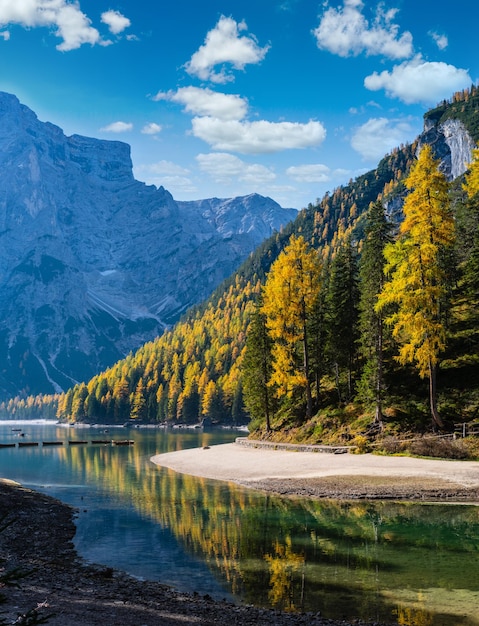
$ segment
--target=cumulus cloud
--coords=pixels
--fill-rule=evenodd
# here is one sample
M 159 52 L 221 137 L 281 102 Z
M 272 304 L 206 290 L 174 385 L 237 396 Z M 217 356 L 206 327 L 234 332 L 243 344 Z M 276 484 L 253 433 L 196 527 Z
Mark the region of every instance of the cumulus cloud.
M 45 27 L 53 28 L 56 36 L 63 40 L 56 48 L 61 51 L 68 51 L 79 48 L 84 44 L 93 45 L 97 44 L 105 46 L 113 42 L 103 39 L 86 14 L 82 12 L 78 1 L 71 2 L 67 0 L 1 0 L 0 5 L 0 26 L 5 26 L 11 24 L 17 24 L 25 28 Z M 102 15 L 102 20 L 109 25 L 111 31 L 121 32 L 120 23 L 125 24 L 130 21 L 119 13 L 112 11 L 108 11 Z M 103 16 L 107 16 L 105 21 Z
M 153 97 L 154 101 L 165 100 L 176 102 L 184 105 L 185 111 L 194 115 L 203 116 L 209 116 L 223 120 L 240 120 L 244 118 L 247 112 L 248 105 L 246 100 L 237 95 L 232 95 L 215 92 L 210 89 L 204 89 L 190 86 L 192 87 L 180 88 L 176 91 L 160 92 Z
M 241 71 L 247 64 L 257 64 L 264 58 L 270 46 L 260 47 L 253 35 L 240 36 L 240 31 L 246 31 L 247 27 L 244 22 L 238 23 L 232 18 L 221 16 L 216 26 L 207 33 L 204 44 L 197 50 L 185 65 L 186 71 L 191 75 L 196 76 L 202 80 L 209 80 L 216 83 L 224 83 L 235 80 L 228 66 Z M 219 72 L 214 68 L 220 66 Z
M 121 33 L 127 28 L 131 26 L 131 20 L 124 16 L 119 12 L 114 10 L 110 10 L 105 12 L 101 16 L 101 21 L 107 25 L 111 33 L 116 35 Z
M 429 34 L 435 42 L 439 49 L 442 50 L 446 49 L 448 46 L 448 39 L 446 35 L 437 33 L 438 32 L 430 32 Z
M 286 173 L 289 177 L 298 182 L 311 183 L 320 183 L 329 182 L 331 179 L 331 171 L 329 167 L 323 164 L 306 164 L 287 168 Z
M 2 31 L 4 32 L 0 32 L 0 37 L 1 37 L 5 40 L 3 41 L 8 41 L 10 38 L 10 32 L 8 31 Z
M 189 170 L 173 162 L 165 160 L 161 160 L 161 161 L 146 165 L 142 165 L 137 168 L 139 171 L 151 174 L 157 176 L 163 175 L 168 176 L 182 176 L 188 174 Z
M 211 153 L 209 154 L 200 154 L 196 157 L 200 170 L 211 176 L 216 182 L 223 183 L 229 183 L 235 180 L 252 184 L 263 184 L 271 182 L 276 178 L 276 174 L 271 169 L 259 164 L 249 164 L 235 156 L 227 153 Z
M 342 57 L 356 56 L 364 52 L 367 55 L 381 55 L 393 59 L 409 58 L 413 52 L 412 34 L 407 31 L 399 35 L 399 26 L 393 22 L 398 9 L 384 10 L 382 3 L 378 6 L 373 20 L 370 24 L 362 13 L 363 5 L 362 0 L 344 0 L 344 6 L 337 9 L 333 8 L 327 8 L 321 17 L 320 24 L 314 31 L 318 47 L 329 51 Z
M 189 177 L 189 170 L 173 162 L 164 160 L 153 163 L 140 165 L 134 167 L 135 176 L 138 180 L 142 180 L 148 184 L 152 184 L 158 186 L 163 186 L 169 190 L 178 193 L 192 193 L 196 192 L 195 186 Z
M 375 72 L 365 78 L 364 84 L 367 89 L 374 91 L 384 89 L 389 97 L 398 98 L 407 104 L 417 103 L 434 104 L 458 90 L 470 85 L 472 81 L 467 70 L 457 68 L 442 62 L 426 62 L 419 54 L 411 60 L 394 67 L 392 71 Z
M 128 123 L 121 121 L 116 121 L 106 126 L 101 128 L 100 131 L 104 132 L 119 133 L 127 132 L 133 129 L 133 123 Z
M 192 121 L 192 129 L 193 135 L 203 140 L 217 150 L 238 152 L 248 154 L 271 153 L 287 149 L 302 148 L 317 146 L 325 139 L 326 131 L 324 127 L 320 122 L 311 120 L 305 124 L 289 122 L 280 122 L 276 123 L 262 120 L 253 122 L 232 120 L 226 121 L 211 117 L 195 117 Z
M 142 128 L 141 133 L 144 134 L 151 135 L 155 135 L 161 132 L 162 128 L 162 126 L 156 123 L 152 122 L 147 124 Z
M 364 124 L 356 129 L 351 140 L 351 146 L 367 160 L 377 161 L 390 152 L 393 148 L 412 140 L 416 132 L 409 121 L 404 119 L 392 120 L 382 117 L 380 118 L 372 118 Z

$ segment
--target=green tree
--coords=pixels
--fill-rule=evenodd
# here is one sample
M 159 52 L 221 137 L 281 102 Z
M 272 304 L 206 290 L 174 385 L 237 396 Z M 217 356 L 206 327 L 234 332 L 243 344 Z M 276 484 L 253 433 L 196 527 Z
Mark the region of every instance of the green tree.
M 467 196 L 466 200 L 461 208 L 458 223 L 463 260 L 462 268 L 465 287 L 469 295 L 477 302 L 479 295 L 479 149 L 473 150 L 473 160 L 469 165 L 469 169 L 464 186 Z
M 387 244 L 392 243 L 392 225 L 387 219 L 383 204 L 378 201 L 369 207 L 359 267 L 360 290 L 359 313 L 360 351 L 363 361 L 363 367 L 360 387 L 363 397 L 373 400 L 375 404 L 375 422 L 382 428 L 383 413 L 382 409 L 384 394 L 384 311 L 375 310 L 378 294 L 382 292 L 385 281 L 384 267 L 385 263 L 384 250 Z
M 147 415 L 147 404 L 145 396 L 145 390 L 144 385 L 142 379 L 140 379 L 136 387 L 131 404 L 131 413 L 130 415 L 131 419 L 142 421 L 146 419 Z
M 386 322 L 392 325 L 392 334 L 400 343 L 398 360 L 401 364 L 414 363 L 421 377 L 429 379 L 429 396 L 431 416 L 435 425 L 442 428 L 443 422 L 438 412 L 437 403 L 436 377 L 440 353 L 445 349 L 446 333 L 443 312 L 447 297 L 447 274 L 443 260 L 445 253 L 454 245 L 454 223 L 448 193 L 448 184 L 432 154 L 431 146 L 424 146 L 405 183 L 410 192 L 406 198 L 403 207 L 404 217 L 397 240 L 385 248 L 387 280 L 378 298 L 377 310 L 381 311 L 385 306 L 396 305 L 395 313 L 386 318 Z
M 245 353 L 241 369 L 242 373 L 244 405 L 252 418 L 265 420 L 266 431 L 271 432 L 271 420 L 274 408 L 272 395 L 269 385 L 273 370 L 272 363 L 272 341 L 267 331 L 265 315 L 260 310 L 261 305 L 258 306 L 252 315 L 251 322 L 247 332 Z
M 316 251 L 311 248 L 302 237 L 292 236 L 289 243 L 274 262 L 268 275 L 263 291 L 263 301 L 262 312 L 266 317 L 267 328 L 273 341 L 273 371 L 270 383 L 282 393 L 290 397 L 298 390 L 305 395 L 306 413 L 307 420 L 312 414 L 312 400 L 310 358 L 308 336 L 308 326 L 320 289 L 320 262 Z
M 327 339 L 329 360 L 333 365 L 338 393 L 340 402 L 344 399 L 341 388 L 345 384 L 340 380 L 346 376 L 347 400 L 351 399 L 353 392 L 353 375 L 356 368 L 357 354 L 358 324 L 358 302 L 359 298 L 358 283 L 358 263 L 356 247 L 351 235 L 346 235 L 339 245 L 331 264 L 327 302 Z

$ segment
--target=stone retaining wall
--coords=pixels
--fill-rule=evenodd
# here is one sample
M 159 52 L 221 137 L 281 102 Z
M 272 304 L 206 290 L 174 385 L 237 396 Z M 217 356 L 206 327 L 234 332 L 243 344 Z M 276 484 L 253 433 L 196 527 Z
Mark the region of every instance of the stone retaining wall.
M 238 437 L 234 440 L 236 444 L 249 447 L 300 452 L 305 452 L 324 453 L 337 454 L 348 453 L 356 449 L 356 446 L 329 446 L 309 444 L 296 444 L 273 442 L 250 439 L 246 437 Z

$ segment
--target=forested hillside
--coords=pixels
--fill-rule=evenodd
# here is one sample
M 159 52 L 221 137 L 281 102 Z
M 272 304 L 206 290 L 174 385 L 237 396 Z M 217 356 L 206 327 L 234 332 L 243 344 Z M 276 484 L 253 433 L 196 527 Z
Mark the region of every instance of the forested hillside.
M 301 212 L 296 220 L 264 243 L 254 252 L 233 277 L 220 286 L 204 306 L 193 308 L 174 328 L 105 372 L 95 377 L 87 384 L 78 385 L 59 398 L 59 418 L 73 421 L 124 422 L 130 417 L 141 420 L 195 423 L 204 418 L 225 423 L 247 423 L 250 418 L 244 408 L 241 369 L 247 331 L 263 283 L 273 263 L 295 233 L 302 233 L 314 247 L 329 250 L 335 247 L 341 232 L 354 224 L 372 201 L 393 189 L 413 161 L 414 146 L 404 146 L 383 159 L 376 170 L 371 171 Z
M 374 169 L 303 209 L 295 221 L 263 243 L 230 279 L 220 286 L 205 304 L 193 309 L 171 330 L 103 373 L 56 398 L 60 420 L 122 423 L 130 419 L 145 422 L 195 423 L 203 419 L 226 424 L 250 423 L 259 432 L 312 441 L 349 440 L 360 433 L 434 429 L 451 430 L 454 423 L 475 420 L 479 410 L 479 320 L 476 312 L 477 304 L 479 187 L 476 160 L 469 176 L 448 184 L 432 151 L 422 150 L 417 160 L 417 143 L 397 148 Z M 437 121 L 459 109 L 463 122 L 477 140 L 474 121 L 479 115 L 479 97 L 475 88 L 459 94 L 425 116 Z

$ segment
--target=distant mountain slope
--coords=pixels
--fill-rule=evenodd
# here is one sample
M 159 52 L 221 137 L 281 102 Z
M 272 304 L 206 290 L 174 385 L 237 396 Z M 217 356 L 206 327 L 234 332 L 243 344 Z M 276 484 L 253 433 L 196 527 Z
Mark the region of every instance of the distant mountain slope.
M 255 194 L 243 198 L 177 203 L 168 191 L 134 180 L 129 146 L 121 142 L 100 140 L 74 135 L 67 138 L 59 127 L 39 121 L 34 113 L 11 95 L 0 92 L 0 328 L 0 397 L 64 389 L 88 378 L 159 334 L 190 306 L 205 299 L 225 277 L 229 276 L 262 240 L 297 215 L 295 209 L 284 210 L 272 200 Z
M 206 302 L 190 309 L 171 331 L 147 345 L 84 385 L 71 390 L 59 402 L 64 419 L 95 421 L 119 421 L 132 413 L 150 421 L 162 420 L 196 421 L 203 415 L 221 416 L 222 421 L 246 419 L 242 412 L 240 363 L 242 358 L 247 330 L 256 297 L 267 272 L 293 234 L 304 236 L 315 247 L 324 251 L 335 246 L 342 233 L 351 227 L 357 240 L 362 238 L 362 216 L 372 202 L 381 199 L 387 206 L 392 219 L 401 219 L 401 206 L 405 191 L 403 181 L 413 163 L 419 145 L 430 142 L 449 180 L 462 175 L 471 159 L 471 151 L 475 144 L 467 123 L 479 109 L 479 96 L 475 89 L 466 99 L 464 94 L 461 107 L 470 112 L 461 120 L 440 116 L 432 119 L 425 115 L 425 130 L 412 145 L 399 147 L 382 159 L 376 168 L 326 195 L 317 204 L 300 211 L 296 219 L 260 245 L 231 277 L 223 282 Z M 203 209 L 214 221 L 216 204 L 203 203 Z

